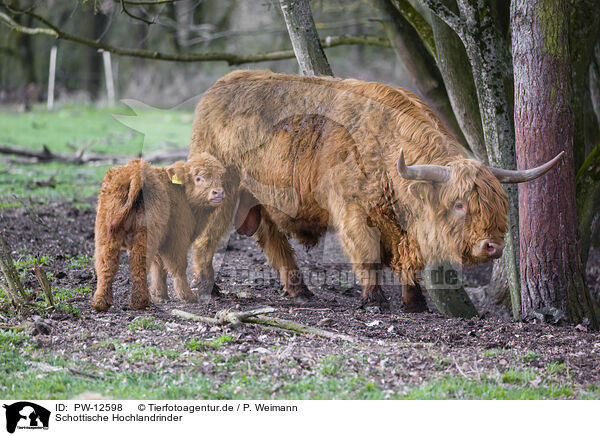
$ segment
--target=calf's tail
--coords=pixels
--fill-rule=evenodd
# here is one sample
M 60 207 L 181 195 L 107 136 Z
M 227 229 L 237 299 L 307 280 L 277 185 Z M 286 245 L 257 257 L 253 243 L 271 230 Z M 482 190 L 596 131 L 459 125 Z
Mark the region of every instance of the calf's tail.
M 129 184 L 127 199 L 124 205 L 118 210 L 116 212 L 110 223 L 109 229 L 109 233 L 113 234 L 120 229 L 125 221 L 130 215 L 134 207 L 136 202 L 141 194 L 144 184 L 144 179 L 143 175 L 145 169 L 142 164 L 134 171 Z

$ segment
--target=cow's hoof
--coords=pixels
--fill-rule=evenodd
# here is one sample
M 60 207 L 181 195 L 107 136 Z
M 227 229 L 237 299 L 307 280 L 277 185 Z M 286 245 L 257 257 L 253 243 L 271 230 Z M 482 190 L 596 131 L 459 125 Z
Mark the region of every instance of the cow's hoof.
M 298 301 L 303 302 L 308 301 L 314 298 L 314 295 L 308 288 L 304 283 L 302 283 L 295 285 L 291 285 L 287 288 L 285 290 L 284 294 Z
M 207 280 L 201 277 L 199 278 L 194 278 L 191 284 L 191 288 L 197 290 L 199 295 L 202 296 L 218 297 L 222 295 L 218 286 L 211 280 Z
M 429 310 L 424 296 L 421 293 L 418 297 L 413 298 L 409 301 L 403 301 L 402 308 L 403 312 L 408 313 L 419 313 L 426 312 Z
M 376 285 L 371 287 L 372 288 L 367 289 L 366 296 L 362 298 L 359 307 L 361 309 L 365 309 L 368 307 L 378 307 L 383 312 L 390 312 L 390 305 L 388 300 L 380 286 Z
M 211 289 L 210 296 L 212 298 L 217 298 L 222 296 L 222 293 L 220 287 L 215 283 L 213 283 L 213 285 Z
M 149 299 L 141 299 L 143 300 L 139 300 L 131 301 L 131 302 L 129 306 L 131 309 L 138 310 L 143 310 L 149 307 L 150 307 L 150 303 Z

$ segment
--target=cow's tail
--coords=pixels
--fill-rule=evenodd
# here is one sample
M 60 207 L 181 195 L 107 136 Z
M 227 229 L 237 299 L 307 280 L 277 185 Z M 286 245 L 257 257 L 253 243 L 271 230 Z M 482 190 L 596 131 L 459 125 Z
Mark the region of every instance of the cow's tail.
M 110 223 L 109 231 L 112 235 L 119 230 L 130 215 L 143 190 L 144 184 L 144 174 L 146 169 L 141 161 L 139 166 L 132 172 L 132 176 L 130 180 L 126 202 L 114 215 Z

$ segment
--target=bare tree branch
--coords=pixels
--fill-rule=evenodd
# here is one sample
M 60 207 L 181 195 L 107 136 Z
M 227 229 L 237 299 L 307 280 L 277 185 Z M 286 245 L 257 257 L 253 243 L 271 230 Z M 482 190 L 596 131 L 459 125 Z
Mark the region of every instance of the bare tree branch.
M 141 21 L 149 25 L 150 25 L 154 23 L 154 21 L 151 21 L 139 16 L 137 16 L 133 14 L 127 9 L 126 4 L 130 4 L 129 2 L 125 2 L 125 0 L 120 0 L 121 7 L 123 12 L 132 18 L 136 20 Z
M 21 25 L 15 21 L 8 15 L 0 11 L 0 20 L 4 22 L 11 29 L 20 33 L 31 34 L 44 34 L 54 36 L 58 38 L 58 34 L 55 30 L 47 28 L 32 28 Z
M 391 4 L 400 12 L 407 22 L 409 22 L 414 29 L 425 44 L 430 53 L 437 59 L 436 47 L 432 28 L 419 12 L 412 6 L 408 0 L 391 0 Z
M 465 23 L 462 18 L 457 15 L 452 11 L 445 5 L 438 0 L 422 0 L 424 5 L 427 7 L 436 15 L 441 19 L 451 28 L 463 39 L 465 35 Z
M 45 18 L 31 11 L 21 9 L 18 13 L 23 13 L 31 16 L 47 26 L 47 28 L 29 28 L 20 25 L 7 15 L 0 12 L 0 19 L 9 27 L 18 32 L 32 34 L 44 34 L 85 45 L 97 49 L 101 49 L 118 55 L 168 61 L 183 62 L 225 61 L 230 65 L 287 59 L 295 57 L 293 50 L 285 50 L 249 55 L 240 55 L 232 53 L 164 53 L 156 51 L 141 49 L 134 49 L 117 47 L 92 39 L 64 32 Z M 367 45 L 391 48 L 390 42 L 387 38 L 375 35 L 339 35 L 326 38 L 320 41 L 323 48 L 328 48 L 345 45 Z

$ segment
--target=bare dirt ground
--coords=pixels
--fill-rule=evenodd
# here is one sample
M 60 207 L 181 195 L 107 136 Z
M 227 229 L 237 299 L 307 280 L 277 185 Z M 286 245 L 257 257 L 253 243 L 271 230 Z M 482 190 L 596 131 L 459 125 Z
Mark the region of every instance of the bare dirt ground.
M 81 312 L 80 316 L 58 311 L 47 315 L 52 332 L 35 336 L 38 346 L 45 350 L 85 364 L 92 363 L 100 370 L 170 371 L 193 366 L 196 375 L 211 377 L 218 382 L 221 373 L 215 367 L 218 363 L 207 361 L 201 364 L 181 357 L 194 352 L 184 346 L 193 337 L 210 339 L 223 332 L 231 333 L 233 340 L 219 348 L 219 353 L 232 356 L 257 355 L 264 359 L 290 358 L 297 362 L 297 367 L 273 367 L 272 382 L 274 395 L 281 388 L 278 371 L 293 375 L 311 372 L 311 367 L 329 356 L 342 356 L 342 367 L 375 381 L 384 392 L 401 392 L 409 387 L 446 375 L 478 380 L 486 373 L 506 374 L 509 370 L 525 371 L 534 370 L 525 383 L 534 387 L 542 383 L 535 370 L 554 365 L 560 368 L 554 376 L 579 386 L 597 385 L 600 381 L 600 335 L 582 326 L 513 322 L 506 307 L 488 308 L 481 318 L 469 320 L 448 319 L 436 313 L 406 314 L 401 312 L 399 291 L 388 290 L 392 308 L 391 313 L 379 313 L 357 309 L 360 289 L 352 284 L 308 285 L 317 297 L 303 304 L 280 295 L 281 287 L 276 281 L 251 280 L 239 272 L 252 270 L 271 271 L 263 254 L 253 240 L 233 233 L 217 261 L 218 283 L 222 291 L 222 296 L 192 304 L 182 304 L 173 295 L 169 303 L 155 304 L 145 312 L 127 309 L 130 284 L 125 254 L 114 286 L 115 304 L 108 313 L 99 314 L 89 309 L 90 293 L 74 303 Z M 46 270 L 54 275 L 54 288 L 95 287 L 93 263 L 73 267 L 70 260 L 80 255 L 93 256 L 95 209 L 76 209 L 67 203 L 41 204 L 0 210 L 0 225 L 16 255 L 51 256 Z M 170 311 L 175 308 L 212 317 L 218 310 L 230 308 L 246 309 L 261 306 L 276 307 L 275 316 L 357 337 L 358 342 L 348 343 L 243 325 L 238 328 L 212 327 L 174 317 Z M 333 236 L 310 252 L 295 244 L 301 269 L 317 275 L 325 275 L 333 269 L 344 270 L 343 256 L 334 262 L 332 258 L 340 255 Z M 118 354 L 115 345 L 128 343 L 176 351 L 178 357 L 159 353 L 149 360 L 132 361 Z M 600 294 L 600 254 L 594 251 L 589 263 L 588 274 L 589 283 L 596 297 Z M 166 325 L 166 329 L 131 330 L 127 327 L 139 317 L 153 317 Z M 467 281 L 474 286 L 484 285 L 489 273 L 489 266 L 466 272 Z M 28 276 L 26 286 L 35 287 L 33 276 Z M 99 346 L 110 340 L 113 346 Z

